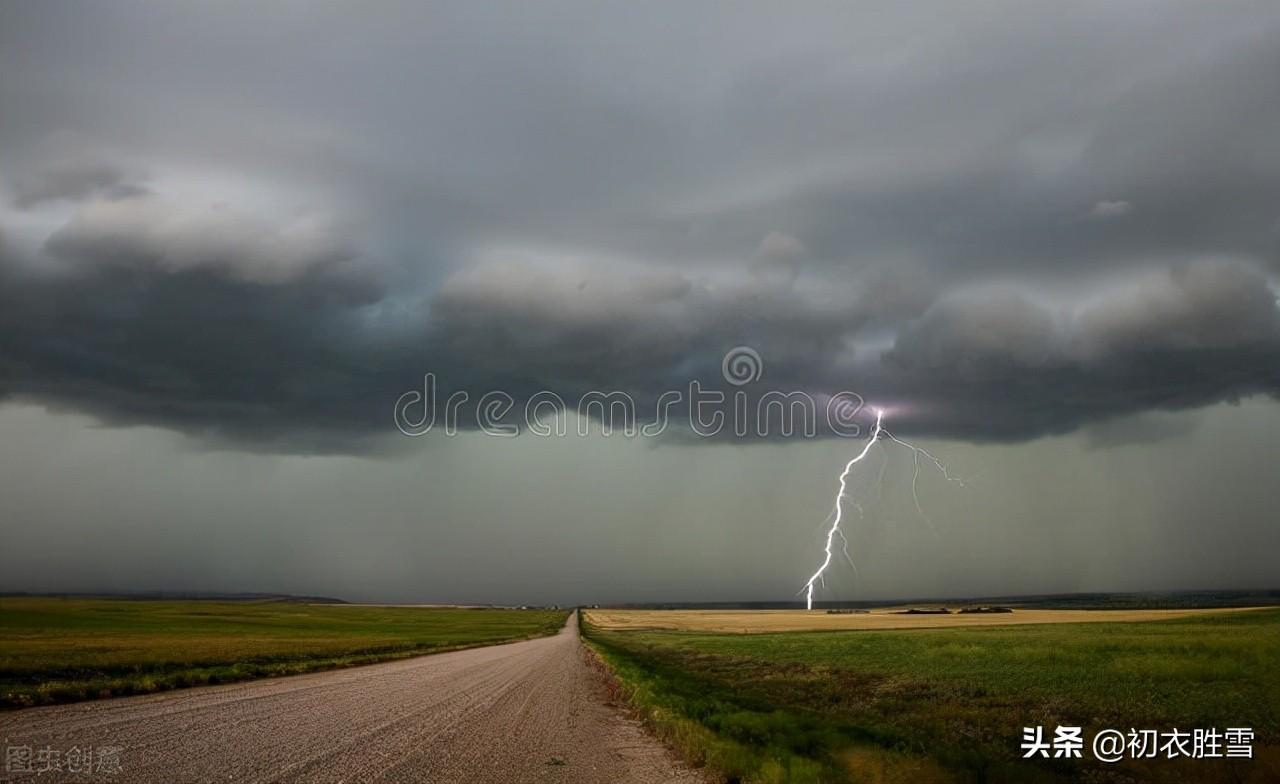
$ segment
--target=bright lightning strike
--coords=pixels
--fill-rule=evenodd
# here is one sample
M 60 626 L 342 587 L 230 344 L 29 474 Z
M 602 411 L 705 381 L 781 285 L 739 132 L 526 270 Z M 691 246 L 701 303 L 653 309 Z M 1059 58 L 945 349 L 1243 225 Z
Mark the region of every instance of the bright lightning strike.
M 864 459 L 880 435 L 883 412 L 877 409 L 875 426 L 871 435 L 862 451 L 847 463 L 839 478 L 839 491 L 836 497 L 833 521 L 827 532 L 825 546 L 825 558 L 822 564 L 806 583 L 806 608 L 812 610 L 814 584 L 821 579 L 833 556 L 833 539 L 838 533 L 844 538 L 840 525 L 843 514 L 843 500 L 849 475 L 854 465 Z
M 857 574 L 856 566 L 848 553 L 848 540 L 840 527 L 843 516 L 843 503 L 847 487 L 848 478 L 854 466 L 865 458 L 877 440 L 886 438 L 912 451 L 914 463 L 914 471 L 912 479 L 912 494 L 916 509 L 936 537 L 937 533 L 931 520 L 924 511 L 918 496 L 917 485 L 921 470 L 921 458 L 927 460 L 934 465 L 946 480 L 964 486 L 964 482 L 951 474 L 941 460 L 928 451 L 896 437 L 882 426 L 883 410 L 877 409 L 874 429 L 862 451 L 848 461 L 839 477 L 839 490 L 836 497 L 830 527 L 827 531 L 824 551 L 825 556 L 821 565 L 807 581 L 803 590 L 806 594 L 806 609 L 811 610 L 815 583 L 825 584 L 824 574 L 833 557 L 834 538 L 838 535 L 842 543 L 841 552 Z M 881 480 L 883 480 L 884 469 L 888 460 L 881 468 Z M 855 506 L 861 511 L 861 506 L 854 501 Z

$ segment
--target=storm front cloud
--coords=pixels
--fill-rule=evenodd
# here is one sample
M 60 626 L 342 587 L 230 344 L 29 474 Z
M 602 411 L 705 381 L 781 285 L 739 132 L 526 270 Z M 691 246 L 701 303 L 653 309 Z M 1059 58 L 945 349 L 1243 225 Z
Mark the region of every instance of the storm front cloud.
M 451 390 L 505 389 L 519 400 L 546 389 L 573 403 L 587 389 L 620 389 L 644 401 L 691 377 L 716 378 L 721 356 L 735 344 L 755 347 L 769 368 L 756 390 L 850 391 L 899 410 L 898 430 L 979 440 L 1034 438 L 1127 414 L 1198 406 L 1280 391 L 1280 261 L 1280 14 L 1267 5 L 983 4 L 829 8 L 816 12 L 679 4 L 636 10 L 580 4 L 480 9 L 446 5 L 312 8 L 305 15 L 235 3 L 196 11 L 143 3 L 82 7 L 12 4 L 3 11 L 0 138 L 5 154 L 0 235 L 0 395 L 88 412 L 107 422 L 151 423 L 287 451 L 355 451 L 388 436 L 392 402 L 430 370 Z

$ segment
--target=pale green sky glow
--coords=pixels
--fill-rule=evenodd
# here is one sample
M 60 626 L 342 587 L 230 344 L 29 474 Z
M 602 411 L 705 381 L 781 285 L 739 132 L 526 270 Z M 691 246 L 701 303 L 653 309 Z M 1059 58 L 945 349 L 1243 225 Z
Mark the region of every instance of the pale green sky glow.
M 640 439 L 423 437 L 395 458 L 297 457 L 205 450 L 196 442 L 160 430 L 99 428 L 83 417 L 12 405 L 0 409 L 0 469 L 6 490 L 0 500 L 0 588 L 12 590 L 135 589 L 255 590 L 331 594 L 363 600 L 501 602 L 786 599 L 799 590 L 821 548 L 822 517 L 849 444 L 829 442 L 733 446 L 676 446 Z M 854 599 L 991 593 L 1265 586 L 1276 580 L 1273 554 L 1280 545 L 1274 514 L 1280 494 L 1273 475 L 1280 443 L 1280 406 L 1263 400 L 1180 415 L 1190 428 L 1152 444 L 1090 446 L 1096 431 L 1013 446 L 979 446 L 943 441 L 928 444 L 970 482 L 963 491 L 925 476 L 920 485 L 922 502 L 940 530 L 936 541 L 916 516 L 909 497 L 910 460 L 898 453 L 877 504 L 878 456 L 850 483 L 869 515 L 848 518 L 852 550 L 862 578 L 855 583 L 847 564 L 834 563 L 824 598 Z

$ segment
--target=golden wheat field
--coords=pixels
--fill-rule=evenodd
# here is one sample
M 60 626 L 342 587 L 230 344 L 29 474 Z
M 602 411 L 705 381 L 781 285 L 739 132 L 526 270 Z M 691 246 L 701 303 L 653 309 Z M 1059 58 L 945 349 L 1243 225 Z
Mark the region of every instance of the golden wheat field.
M 847 630 L 877 630 L 1068 623 L 1125 622 L 1150 621 L 1207 614 L 1248 611 L 1256 608 L 1107 610 L 1015 609 L 1010 613 L 936 614 L 903 614 L 902 607 L 874 609 L 868 612 L 830 614 L 823 610 L 678 610 L 592 609 L 586 613 L 586 620 L 593 625 L 610 630 L 666 630 L 747 634 L 754 633 Z

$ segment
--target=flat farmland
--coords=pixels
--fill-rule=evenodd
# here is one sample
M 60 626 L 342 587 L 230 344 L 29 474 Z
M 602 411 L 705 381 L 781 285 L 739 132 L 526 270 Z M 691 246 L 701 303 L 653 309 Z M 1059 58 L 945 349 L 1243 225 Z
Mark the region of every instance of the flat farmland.
M 1280 608 L 1244 610 L 1063 611 L 1028 610 L 986 615 L 897 615 L 887 612 L 854 615 L 794 612 L 591 611 L 585 618 L 586 636 L 617 675 L 624 694 L 657 731 L 692 763 L 704 765 L 727 780 L 777 782 L 1028 783 L 1108 782 L 1115 784 L 1259 784 L 1280 781 Z M 1111 766 L 1092 759 L 1023 759 L 1019 744 L 1023 727 L 1082 726 L 1087 737 L 1104 728 L 1170 729 L 1248 727 L 1255 732 L 1253 759 L 1128 759 Z
M 0 707 L 15 707 L 135 694 L 351 666 L 428 653 L 556 634 L 565 621 L 568 611 L 429 607 L 367 606 L 270 601 L 185 601 L 0 597 Z
M 596 627 L 607 630 L 662 630 L 740 634 L 819 631 L 882 630 L 1114 622 L 1144 622 L 1223 613 L 1248 612 L 1258 608 L 1105 610 L 1053 609 L 1017 609 L 1003 613 L 904 614 L 901 608 L 880 608 L 863 613 L 828 613 L 824 611 L 782 610 L 673 610 L 595 609 L 586 612 L 586 619 Z

